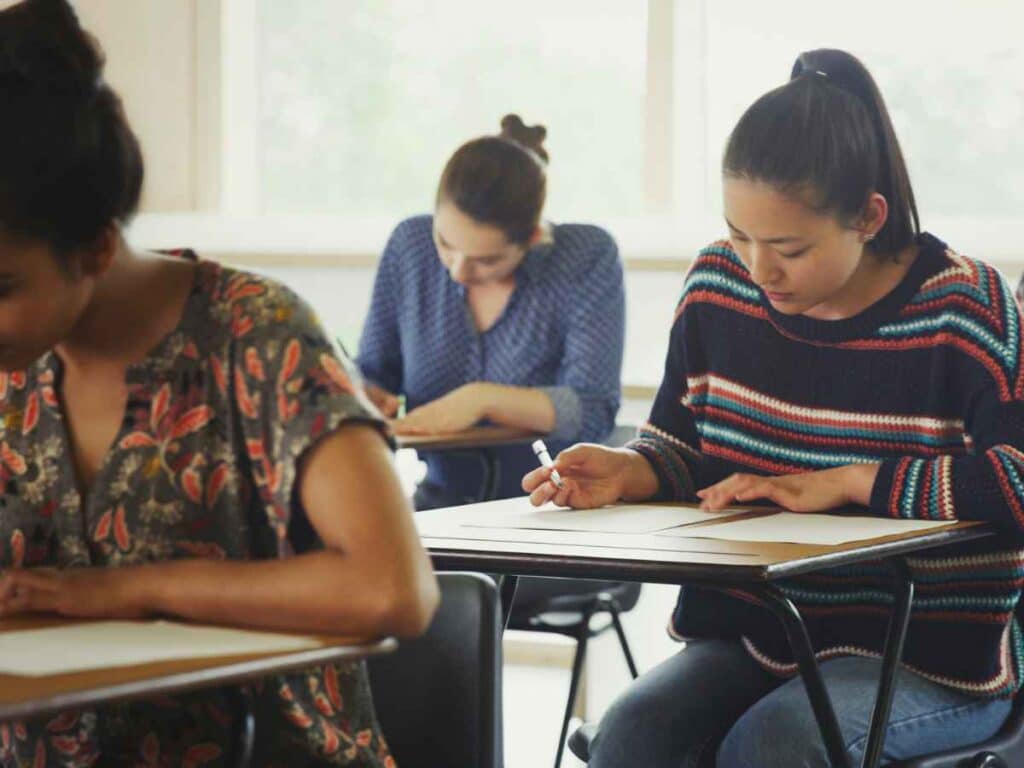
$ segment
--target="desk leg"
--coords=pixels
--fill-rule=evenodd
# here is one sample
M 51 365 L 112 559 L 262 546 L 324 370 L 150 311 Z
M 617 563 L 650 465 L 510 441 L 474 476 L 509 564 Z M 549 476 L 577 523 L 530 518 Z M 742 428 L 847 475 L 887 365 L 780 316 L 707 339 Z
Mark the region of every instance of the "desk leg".
M 481 458 L 483 465 L 483 480 L 482 484 L 483 496 L 482 501 L 488 501 L 495 500 L 498 494 L 498 489 L 499 475 L 497 465 L 497 460 L 492 450 L 484 448 L 481 452 Z
M 503 631 L 507 627 L 510 617 L 513 603 L 518 584 L 519 576 L 506 574 L 499 577 L 498 583 L 502 613 L 502 627 Z
M 783 623 L 792 652 L 797 662 L 817 721 L 831 761 L 837 767 L 850 768 L 841 732 L 803 621 L 793 603 L 774 585 L 752 590 Z M 878 768 L 892 704 L 892 700 L 910 616 L 914 589 L 911 573 L 904 559 L 890 561 L 895 573 L 895 602 L 887 631 L 878 690 L 867 737 L 862 768 Z
M 862 764 L 863 768 L 874 768 L 879 764 L 890 714 L 892 701 L 905 639 L 910 619 L 914 587 L 911 571 L 905 560 L 901 558 L 890 562 L 894 570 L 894 605 L 886 637 L 880 681 L 871 720 Z
M 232 687 L 229 694 L 235 715 L 233 722 L 231 738 L 231 746 L 233 753 L 227 764 L 240 768 L 248 768 L 252 765 L 255 746 L 255 720 L 253 693 L 240 687 Z
M 793 655 L 797 663 L 832 765 L 836 768 L 851 768 L 846 756 L 845 745 L 831 701 L 822 679 L 805 624 L 793 603 L 774 585 L 751 590 L 782 622 Z

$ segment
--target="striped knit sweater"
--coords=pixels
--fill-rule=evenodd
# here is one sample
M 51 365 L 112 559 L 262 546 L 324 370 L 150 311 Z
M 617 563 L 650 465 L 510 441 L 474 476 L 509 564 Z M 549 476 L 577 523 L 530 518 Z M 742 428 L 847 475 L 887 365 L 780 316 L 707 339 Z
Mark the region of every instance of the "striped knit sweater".
M 739 471 L 774 475 L 818 470 L 853 463 L 882 462 L 869 505 L 871 514 L 904 518 L 984 520 L 997 524 L 1004 533 L 987 539 L 923 553 L 910 560 L 917 588 L 904 657 L 905 665 L 938 682 L 986 697 L 1009 697 L 1019 688 L 1024 645 L 1015 615 L 1024 585 L 1024 375 L 1021 358 L 1021 317 L 1010 290 L 994 268 L 955 253 L 933 235 L 919 237 L 920 253 L 897 288 L 854 318 L 830 322 L 775 311 L 727 241 L 703 249 L 685 280 L 672 331 L 664 376 L 649 419 L 631 446 L 647 458 L 659 476 L 662 499 L 693 500 L 695 491 Z M 796 578 L 780 585 L 802 612 L 819 658 L 880 654 L 892 599 L 888 573 L 881 564 L 864 564 Z M 797 673 L 779 624 L 766 610 L 738 596 L 684 586 L 670 627 L 680 637 L 741 637 L 749 652 L 768 670 L 783 676 Z

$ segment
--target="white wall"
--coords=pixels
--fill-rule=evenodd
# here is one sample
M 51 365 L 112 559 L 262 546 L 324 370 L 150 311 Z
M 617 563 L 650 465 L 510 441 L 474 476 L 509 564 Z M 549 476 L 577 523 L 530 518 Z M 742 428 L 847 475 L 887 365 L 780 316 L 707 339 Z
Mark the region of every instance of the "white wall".
M 190 211 L 206 206 L 208 177 L 212 170 L 209 146 L 216 137 L 215 111 L 208 108 L 219 69 L 215 56 L 208 62 L 203 58 L 212 33 L 215 37 L 219 28 L 219 0 L 72 0 L 84 26 L 97 36 L 107 54 L 106 78 L 123 99 L 128 117 L 141 142 L 146 165 L 146 179 L 142 202 L 142 211 Z

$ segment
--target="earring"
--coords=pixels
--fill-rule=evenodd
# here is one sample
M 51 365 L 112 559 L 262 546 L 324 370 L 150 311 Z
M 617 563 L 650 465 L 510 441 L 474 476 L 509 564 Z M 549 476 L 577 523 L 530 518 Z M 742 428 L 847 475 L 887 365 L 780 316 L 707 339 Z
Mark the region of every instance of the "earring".
M 874 239 L 876 235 L 873 233 L 866 233 L 864 236 L 863 242 L 867 243 Z

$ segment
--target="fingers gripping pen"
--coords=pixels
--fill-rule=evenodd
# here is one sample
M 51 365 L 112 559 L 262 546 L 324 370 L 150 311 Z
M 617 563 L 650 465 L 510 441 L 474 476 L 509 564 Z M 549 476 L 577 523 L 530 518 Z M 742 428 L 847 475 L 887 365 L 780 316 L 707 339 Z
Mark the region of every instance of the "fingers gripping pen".
M 560 489 L 563 488 L 563 482 L 557 470 L 553 469 L 553 462 L 548 452 L 548 450 L 543 440 L 538 439 L 532 445 L 533 451 L 543 467 L 552 468 L 550 478 L 556 487 Z

